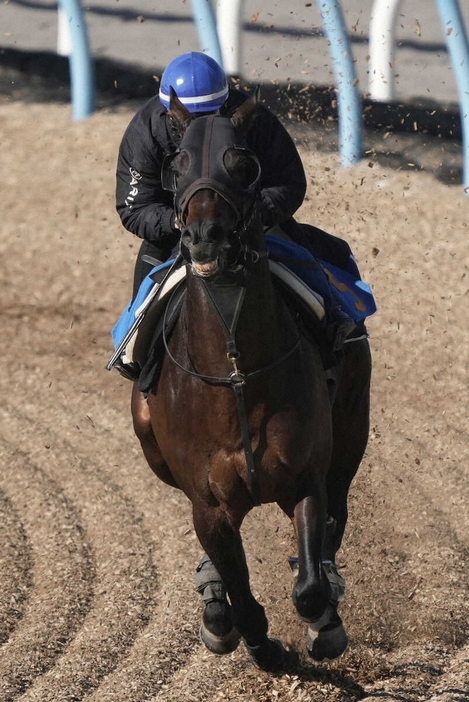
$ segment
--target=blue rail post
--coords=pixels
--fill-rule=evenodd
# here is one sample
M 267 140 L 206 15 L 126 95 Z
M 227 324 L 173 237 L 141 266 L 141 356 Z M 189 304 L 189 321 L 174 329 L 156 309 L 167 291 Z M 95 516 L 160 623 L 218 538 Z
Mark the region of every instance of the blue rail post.
M 452 63 L 455 76 L 459 100 L 462 134 L 463 166 L 463 183 L 466 195 L 469 191 L 469 49 L 467 36 L 459 5 L 458 0 L 437 0 L 437 4 L 448 50 Z
M 361 96 L 357 87 L 358 83 L 354 66 L 350 41 L 346 28 L 342 10 L 339 0 L 319 0 L 319 6 L 326 38 L 329 40 L 338 99 L 339 149 L 343 166 L 348 167 L 358 162 L 362 158 L 363 128 Z
M 197 26 L 201 50 L 204 51 L 223 67 L 223 60 L 217 30 L 215 13 L 212 4 L 211 0 L 191 0 L 194 20 Z
M 85 20 L 81 5 L 79 0 L 59 0 L 60 7 L 67 17 L 71 40 L 71 53 L 69 57 L 72 100 L 72 109 L 73 119 L 80 120 L 90 115 L 94 109 L 94 71 L 89 46 Z

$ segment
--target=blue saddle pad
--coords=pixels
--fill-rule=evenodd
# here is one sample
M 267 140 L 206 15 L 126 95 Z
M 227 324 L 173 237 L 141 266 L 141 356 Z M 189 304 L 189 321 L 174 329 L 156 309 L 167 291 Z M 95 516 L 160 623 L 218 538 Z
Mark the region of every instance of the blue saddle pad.
M 322 259 L 316 259 L 310 251 L 298 244 L 270 235 L 266 236 L 269 253 L 274 259 L 286 259 L 286 265 L 304 281 L 311 289 L 320 294 L 324 298 L 327 312 L 330 304 L 329 297 L 333 296 L 346 313 L 356 322 L 362 321 L 376 312 L 376 304 L 370 286 L 362 280 L 355 259 L 350 255 L 346 271 Z
M 374 314 L 377 309 L 376 303 L 370 286 L 361 279 L 354 259 L 351 257 L 349 263 L 350 268 L 355 267 L 357 272 L 356 274 L 341 269 L 325 261 L 320 261 L 328 278 L 331 288 L 333 296 L 337 299 L 344 311 L 356 322 L 364 321 L 368 317 Z
M 115 350 L 117 349 L 136 320 L 136 313 L 145 300 L 156 283 L 152 277 L 155 272 L 169 268 L 175 260 L 171 259 L 152 269 L 143 280 L 136 296 L 127 306 L 121 315 L 111 332 Z

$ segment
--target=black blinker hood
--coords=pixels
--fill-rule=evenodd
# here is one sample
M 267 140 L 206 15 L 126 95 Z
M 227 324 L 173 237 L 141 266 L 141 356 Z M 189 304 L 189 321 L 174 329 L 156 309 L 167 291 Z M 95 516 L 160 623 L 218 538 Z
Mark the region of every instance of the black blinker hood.
M 186 152 L 189 156 L 189 168 L 186 174 L 178 179 L 175 195 L 175 206 L 179 215 L 183 217 L 188 202 L 194 193 L 201 189 L 210 189 L 220 194 L 235 210 L 240 221 L 247 209 L 251 206 L 256 193 L 260 174 L 252 184 L 248 188 L 243 188 L 236 184 L 224 165 L 224 157 L 228 149 L 232 149 L 248 151 L 246 144 L 242 141 L 230 118 L 219 115 L 210 115 L 205 117 L 199 117 L 191 122 L 181 142 L 179 152 Z

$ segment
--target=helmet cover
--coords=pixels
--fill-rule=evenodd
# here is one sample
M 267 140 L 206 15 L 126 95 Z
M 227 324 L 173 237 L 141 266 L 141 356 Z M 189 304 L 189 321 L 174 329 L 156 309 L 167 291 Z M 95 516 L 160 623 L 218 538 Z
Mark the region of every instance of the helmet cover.
M 174 89 L 178 98 L 191 113 L 204 112 L 216 112 L 224 103 L 228 94 L 228 84 L 223 70 L 215 60 L 206 54 L 195 52 L 190 52 L 181 55 L 170 62 L 162 75 L 159 92 L 160 99 L 165 108 L 169 110 L 170 86 Z

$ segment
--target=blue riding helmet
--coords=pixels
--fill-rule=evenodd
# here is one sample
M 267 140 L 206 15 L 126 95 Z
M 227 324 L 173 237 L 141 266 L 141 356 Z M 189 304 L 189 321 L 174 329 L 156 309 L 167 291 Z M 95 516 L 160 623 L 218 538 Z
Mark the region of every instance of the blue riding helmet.
M 223 70 L 216 61 L 206 54 L 195 52 L 190 52 L 181 55 L 170 62 L 162 75 L 159 92 L 159 97 L 165 108 L 169 110 L 170 86 L 174 89 L 179 99 L 191 113 L 204 112 L 216 112 L 224 103 L 228 94 L 228 84 Z

